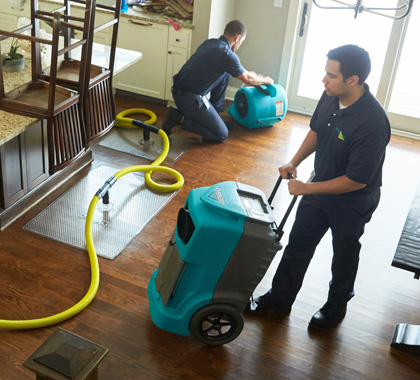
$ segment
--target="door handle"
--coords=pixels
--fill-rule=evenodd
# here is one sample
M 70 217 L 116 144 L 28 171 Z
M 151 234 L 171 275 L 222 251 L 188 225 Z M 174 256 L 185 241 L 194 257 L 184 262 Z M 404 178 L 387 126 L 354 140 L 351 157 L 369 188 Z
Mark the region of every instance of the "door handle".
M 299 37 L 302 37 L 304 33 L 305 28 L 307 21 L 307 15 L 308 3 L 304 3 L 303 9 L 302 11 L 301 22 L 300 26 Z
M 128 22 L 136 25 L 147 26 L 151 27 L 152 26 L 154 25 L 151 23 L 149 23 L 137 22 L 131 19 L 129 19 Z

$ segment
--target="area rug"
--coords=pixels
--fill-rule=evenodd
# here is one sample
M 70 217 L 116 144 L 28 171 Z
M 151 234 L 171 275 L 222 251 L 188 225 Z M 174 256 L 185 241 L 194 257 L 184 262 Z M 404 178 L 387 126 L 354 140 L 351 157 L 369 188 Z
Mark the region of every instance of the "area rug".
M 94 244 L 97 254 L 113 260 L 140 232 L 155 215 L 174 197 L 177 192 L 160 192 L 150 189 L 145 183 L 144 176 L 134 173 L 129 173 L 118 180 L 109 190 L 110 200 L 110 206 L 105 207 L 100 199 L 94 214 L 94 219 L 92 231 Z M 101 166 L 89 173 L 89 174 L 24 226 L 24 229 L 78 248 L 86 250 L 85 236 L 84 231 L 87 212 L 91 201 L 98 190 L 108 179 L 116 173 L 118 169 L 106 166 Z

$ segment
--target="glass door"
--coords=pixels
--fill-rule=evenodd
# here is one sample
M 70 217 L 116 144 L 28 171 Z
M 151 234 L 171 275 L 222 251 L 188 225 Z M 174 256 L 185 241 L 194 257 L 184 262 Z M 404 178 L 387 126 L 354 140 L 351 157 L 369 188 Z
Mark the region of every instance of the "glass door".
M 405 29 L 402 34 L 402 42 L 400 45 L 400 54 L 397 69 L 393 78 L 393 82 L 388 93 L 387 101 L 385 105 L 395 132 L 406 132 L 420 135 L 420 76 L 417 74 L 420 67 L 420 56 L 418 51 L 420 32 L 420 6 L 413 7 Z
M 312 113 L 323 91 L 322 79 L 325 72 L 326 55 L 330 49 L 349 43 L 359 45 L 369 52 L 372 62 L 372 70 L 367 82 L 372 92 L 388 111 L 391 121 L 392 127 L 398 130 L 420 134 L 420 76 L 416 74 L 420 61 L 416 40 L 420 34 L 420 7 L 413 7 L 408 17 L 398 20 L 365 12 L 359 14 L 354 19 L 354 11 L 346 9 L 334 10 L 321 9 L 314 5 L 312 1 L 306 0 L 306 16 L 307 22 L 304 29 L 300 28 L 289 94 L 289 109 L 294 111 L 308 114 Z M 404 1 L 392 0 L 365 0 L 365 6 L 377 6 L 396 7 Z M 323 0 L 323 5 L 329 2 Z

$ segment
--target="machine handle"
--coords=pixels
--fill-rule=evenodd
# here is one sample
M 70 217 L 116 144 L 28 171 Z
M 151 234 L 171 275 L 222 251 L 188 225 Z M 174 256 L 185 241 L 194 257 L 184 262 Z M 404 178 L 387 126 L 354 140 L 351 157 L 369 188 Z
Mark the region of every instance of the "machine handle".
M 271 207 L 271 204 L 278 189 L 282 181 L 282 179 L 281 175 L 280 175 L 268 199 L 268 203 Z M 288 177 L 289 179 L 293 178 L 290 172 Z
M 261 92 L 265 95 L 270 95 L 270 92 L 267 90 L 261 87 L 263 86 L 259 85 L 254 87 L 256 88 L 256 89 Z
M 267 84 L 269 85 L 261 85 L 255 86 L 255 88 L 266 96 L 275 97 L 277 96 L 277 88 L 276 86 L 272 84 Z
M 268 199 L 268 203 L 271 207 L 271 204 L 278 189 L 280 184 L 281 184 L 282 178 L 280 175 Z
M 283 228 L 295 204 L 297 200 L 298 196 L 294 195 L 292 200 L 287 209 L 280 223 L 277 228 L 276 232 L 277 236 L 278 234 L 277 241 L 280 241 L 284 233 Z M 281 182 L 281 175 L 277 182 L 269 199 L 273 200 L 276 191 Z M 306 183 L 311 183 L 315 175 L 315 171 L 313 171 L 310 176 Z M 289 178 L 293 178 L 292 177 L 289 173 Z M 271 204 L 270 200 L 269 203 Z
M 277 241 L 280 241 L 284 233 L 283 229 L 286 222 L 297 200 L 298 196 L 296 195 L 294 195 L 292 200 L 286 212 L 277 228 L 276 233 L 278 236 Z

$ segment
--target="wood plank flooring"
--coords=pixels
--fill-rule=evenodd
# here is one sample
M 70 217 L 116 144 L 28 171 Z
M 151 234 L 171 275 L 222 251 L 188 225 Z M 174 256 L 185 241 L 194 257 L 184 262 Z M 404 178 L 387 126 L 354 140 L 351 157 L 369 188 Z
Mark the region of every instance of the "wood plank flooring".
M 303 286 L 290 315 L 286 318 L 245 316 L 245 326 L 240 336 L 228 345 L 214 348 L 200 344 L 192 338 L 179 336 L 159 329 L 152 323 L 148 309 L 147 285 L 152 273 L 159 263 L 168 241 L 175 227 L 177 213 L 192 188 L 212 185 L 221 181 L 234 180 L 257 187 L 269 195 L 277 179 L 277 166 L 291 157 L 308 131 L 309 118 L 290 112 L 282 122 L 272 128 L 248 129 L 237 125 L 223 144 L 199 142 L 171 166 L 185 176 L 185 186 L 114 261 L 99 257 L 101 276 L 99 290 L 95 299 L 85 310 L 60 326 L 109 349 L 109 353 L 99 366 L 99 380 L 176 379 L 344 379 L 348 380 L 365 379 L 420 379 L 420 358 L 391 348 L 390 344 L 396 324 L 402 322 L 420 325 L 420 282 L 410 273 L 390 266 L 415 190 L 420 179 L 420 141 L 393 136 L 387 152 L 382 201 L 362 240 L 363 245 L 355 297 L 349 304 L 347 316 L 335 330 L 316 334 L 307 329 L 308 320 L 325 301 L 330 277 L 331 244 L 329 235 L 322 241 L 309 269 Z M 148 163 L 146 160 L 98 146 L 96 140 L 91 146 L 94 156 L 94 162 L 0 233 L 0 319 L 30 319 L 52 315 L 71 307 L 83 297 L 89 285 L 90 269 L 86 252 L 23 230 L 23 226 L 90 171 L 100 165 L 114 166 L 119 169 L 130 165 Z M 0 380 L 20 380 L 36 377 L 21 365 L 59 326 L 18 331 L 0 330 Z M 118 111 L 132 107 L 152 109 L 159 117 L 155 125 L 160 126 L 166 113 L 166 106 L 148 100 L 117 95 Z M 280 220 L 291 198 L 285 186 L 280 188 L 273 204 L 276 216 Z M 281 255 L 280 251 L 256 292 L 260 294 L 270 288 L 270 280 Z M 300 167 L 299 178 L 306 179 L 313 165 L 309 160 Z M 293 213 L 286 225 L 283 243 L 287 243 L 287 238 L 293 219 Z M 191 137 L 195 136 L 176 129 L 173 133 Z

